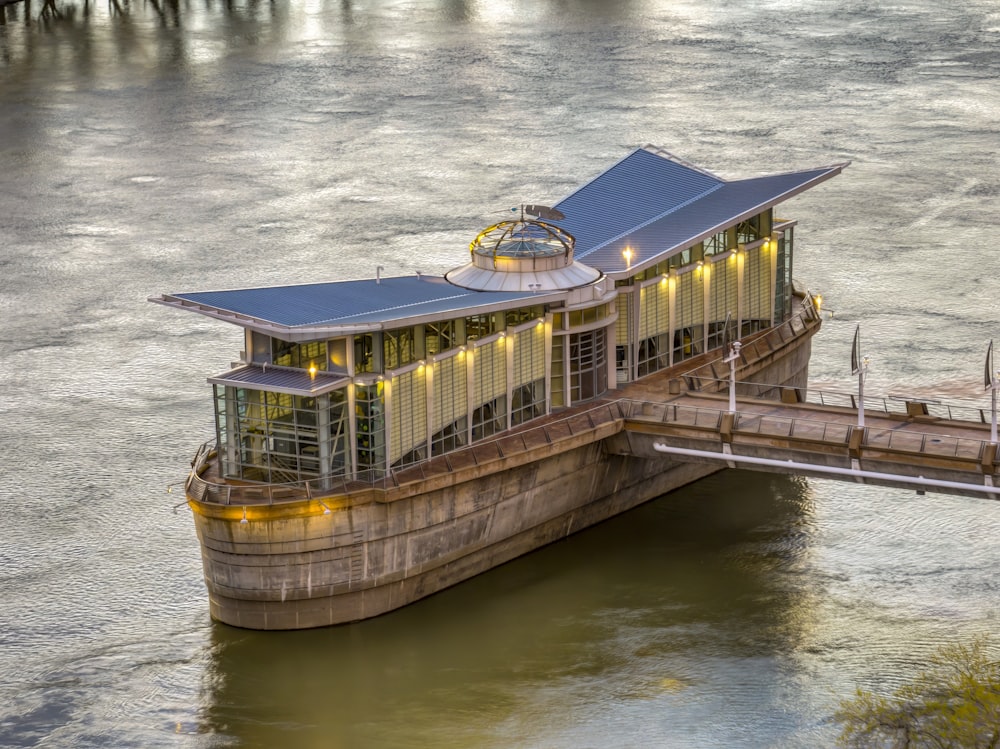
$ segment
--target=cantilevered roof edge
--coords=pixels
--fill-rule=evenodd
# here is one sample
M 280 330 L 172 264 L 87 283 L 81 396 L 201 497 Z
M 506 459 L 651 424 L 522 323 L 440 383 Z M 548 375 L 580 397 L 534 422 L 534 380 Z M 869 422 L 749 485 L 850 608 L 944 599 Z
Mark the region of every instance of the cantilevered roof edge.
M 263 390 L 301 396 L 313 397 L 337 390 L 350 382 L 350 377 L 342 373 L 318 372 L 314 375 L 306 371 L 276 366 L 246 364 L 206 379 L 209 383 L 255 390 Z
M 634 148 L 621 158 L 552 204 L 559 205 L 568 201 L 579 193 L 589 188 L 596 182 L 615 170 L 639 152 L 645 151 L 666 161 L 672 162 L 691 171 L 720 182 L 725 183 L 724 179 L 703 168 L 697 166 L 660 147 L 650 144 Z
M 165 294 L 158 297 L 149 297 L 148 301 L 176 309 L 195 312 L 205 316 L 288 341 L 303 341 L 390 329 L 398 323 L 413 325 L 472 314 L 482 314 L 506 310 L 519 302 L 530 300 L 531 304 L 544 304 L 564 300 L 567 292 L 558 290 L 536 292 L 480 291 L 453 286 L 453 288 L 467 293 L 449 296 L 445 299 L 465 300 L 464 304 L 443 309 L 427 309 L 414 314 L 412 309 L 420 307 L 419 303 L 398 306 L 390 311 L 373 311 L 351 315 L 345 320 L 328 320 L 292 325 L 195 302 L 176 295 Z M 358 319 L 366 316 L 371 319 Z
M 613 256 L 613 263 L 593 258 L 596 248 L 581 255 L 582 259 L 614 278 L 621 278 L 625 274 L 631 275 L 657 263 L 683 249 L 711 237 L 728 226 L 756 215 L 766 208 L 775 206 L 841 173 L 851 162 L 847 161 L 806 170 L 787 172 L 725 183 L 723 189 L 737 189 L 757 181 L 798 174 L 815 173 L 814 176 L 749 207 L 691 235 L 638 262 L 627 263 L 616 251 Z M 599 249 L 606 251 L 615 241 L 620 242 L 635 232 L 617 237 L 614 241 L 602 244 Z M 657 222 L 646 224 L 646 229 Z
M 642 230 L 644 228 L 661 220 L 706 197 L 712 193 L 724 187 L 726 183 L 721 183 L 714 186 L 708 190 L 693 197 L 677 205 L 673 206 L 667 210 L 623 232 L 618 235 L 587 249 L 580 257 L 584 258 L 593 253 L 597 252 L 604 247 L 612 244 L 624 238 Z

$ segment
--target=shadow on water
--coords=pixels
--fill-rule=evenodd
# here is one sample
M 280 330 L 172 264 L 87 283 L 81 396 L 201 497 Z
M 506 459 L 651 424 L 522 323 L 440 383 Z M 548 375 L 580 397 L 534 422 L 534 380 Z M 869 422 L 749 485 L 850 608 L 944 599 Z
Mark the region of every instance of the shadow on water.
M 792 652 L 810 619 L 810 594 L 792 581 L 810 554 L 812 502 L 807 484 L 792 478 L 731 471 L 719 474 L 404 609 L 367 622 L 305 632 L 261 633 L 214 625 L 214 665 L 206 676 L 203 732 L 235 736 L 240 746 L 489 746 L 519 737 L 538 737 L 554 723 L 572 723 L 580 710 L 597 710 L 608 701 L 657 699 L 691 690 L 712 689 L 712 680 L 732 677 L 737 669 L 725 664 L 780 659 Z

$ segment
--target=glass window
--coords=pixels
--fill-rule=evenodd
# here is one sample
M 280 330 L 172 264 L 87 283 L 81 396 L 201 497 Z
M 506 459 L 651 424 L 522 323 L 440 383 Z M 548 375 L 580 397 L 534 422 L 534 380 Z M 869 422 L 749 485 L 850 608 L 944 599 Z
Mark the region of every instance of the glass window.
M 217 429 L 224 458 L 224 471 L 227 476 L 250 481 L 289 483 L 322 476 L 343 475 L 347 466 L 346 446 L 346 392 L 341 390 L 319 397 L 295 396 L 279 393 L 221 386 L 216 385 Z
M 447 425 L 432 436 L 432 455 L 436 456 L 453 451 L 467 444 L 467 418 L 463 416 L 459 419 Z
M 572 403 L 592 399 L 604 393 L 607 388 L 606 332 L 604 328 L 570 335 L 570 394 Z
M 398 368 L 416 361 L 414 333 L 414 329 L 410 327 L 396 330 L 387 331 L 383 333 L 383 359 L 384 371 Z
M 481 440 L 503 431 L 506 429 L 506 395 L 495 398 L 475 409 L 473 413 L 472 438 L 474 442 Z
M 380 348 L 376 348 L 376 334 L 367 334 L 354 335 L 354 351 L 355 373 L 375 372 L 381 371 L 380 364 L 376 359 L 376 353 L 381 354 Z
M 377 478 L 384 475 L 386 462 L 385 443 L 384 384 L 379 382 L 369 385 L 357 385 L 355 393 L 358 464 L 358 471 L 361 477 Z
M 474 340 L 486 337 L 498 331 L 496 320 L 496 316 L 492 314 L 485 314 L 483 315 L 475 315 L 465 318 L 466 335 L 468 340 Z
M 426 324 L 424 328 L 424 344 L 427 357 L 450 349 L 458 345 L 458 340 L 455 321 L 450 320 Z
M 314 366 L 320 370 L 326 370 L 328 365 L 328 356 L 326 348 L 326 341 L 315 341 L 303 343 L 294 343 L 272 338 L 272 361 L 275 365 L 301 369 L 309 369 Z

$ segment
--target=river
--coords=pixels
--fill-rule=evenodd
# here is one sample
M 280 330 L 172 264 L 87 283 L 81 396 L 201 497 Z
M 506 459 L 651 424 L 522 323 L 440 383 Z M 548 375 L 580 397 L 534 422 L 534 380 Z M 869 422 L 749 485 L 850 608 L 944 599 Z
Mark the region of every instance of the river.
M 191 515 L 175 490 L 197 446 L 212 435 L 209 375 L 225 369 L 243 345 L 238 328 L 147 303 L 159 293 L 305 281 L 444 271 L 462 263 L 474 234 L 519 202 L 554 202 L 638 146 L 651 142 L 724 176 L 744 176 L 852 161 L 842 175 L 786 203 L 780 215 L 799 220 L 795 276 L 833 311 L 813 344 L 813 386 L 851 392 L 849 348 L 856 324 L 872 366 L 865 392 L 987 400 L 981 384 L 989 339 L 1000 338 L 1000 277 L 995 225 L 1000 209 L 1000 9 L 993 0 L 867 2 L 820 0 L 417 0 L 226 2 L 35 0 L 0 8 L 0 513 L 0 745 L 7 747 L 238 747 L 687 748 L 831 746 L 838 731 L 830 715 L 856 685 L 884 692 L 921 669 L 936 646 L 1000 632 L 1000 506 L 990 501 L 735 471 L 722 473 L 398 612 L 360 624 L 306 632 L 257 633 L 211 623 Z

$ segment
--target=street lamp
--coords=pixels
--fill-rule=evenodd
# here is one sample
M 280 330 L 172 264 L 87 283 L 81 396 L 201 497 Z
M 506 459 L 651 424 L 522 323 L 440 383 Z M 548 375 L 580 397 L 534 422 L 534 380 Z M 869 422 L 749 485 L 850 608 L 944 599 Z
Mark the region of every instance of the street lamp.
M 739 358 L 742 345 L 740 341 L 733 341 L 730 346 L 730 354 L 722 360 L 730 365 L 729 402 L 729 412 L 735 414 L 735 406 L 736 362 Z
M 996 444 L 998 440 L 997 415 L 997 394 L 1000 389 L 1000 373 L 994 368 L 993 361 L 993 341 L 991 340 L 987 353 L 985 371 L 985 388 L 991 390 L 991 443 Z
M 861 356 L 859 335 L 860 324 L 856 328 L 852 349 L 852 374 L 858 376 L 858 389 L 859 393 L 858 408 L 858 428 L 864 428 L 864 397 L 863 392 L 865 379 L 868 371 L 869 359 Z

